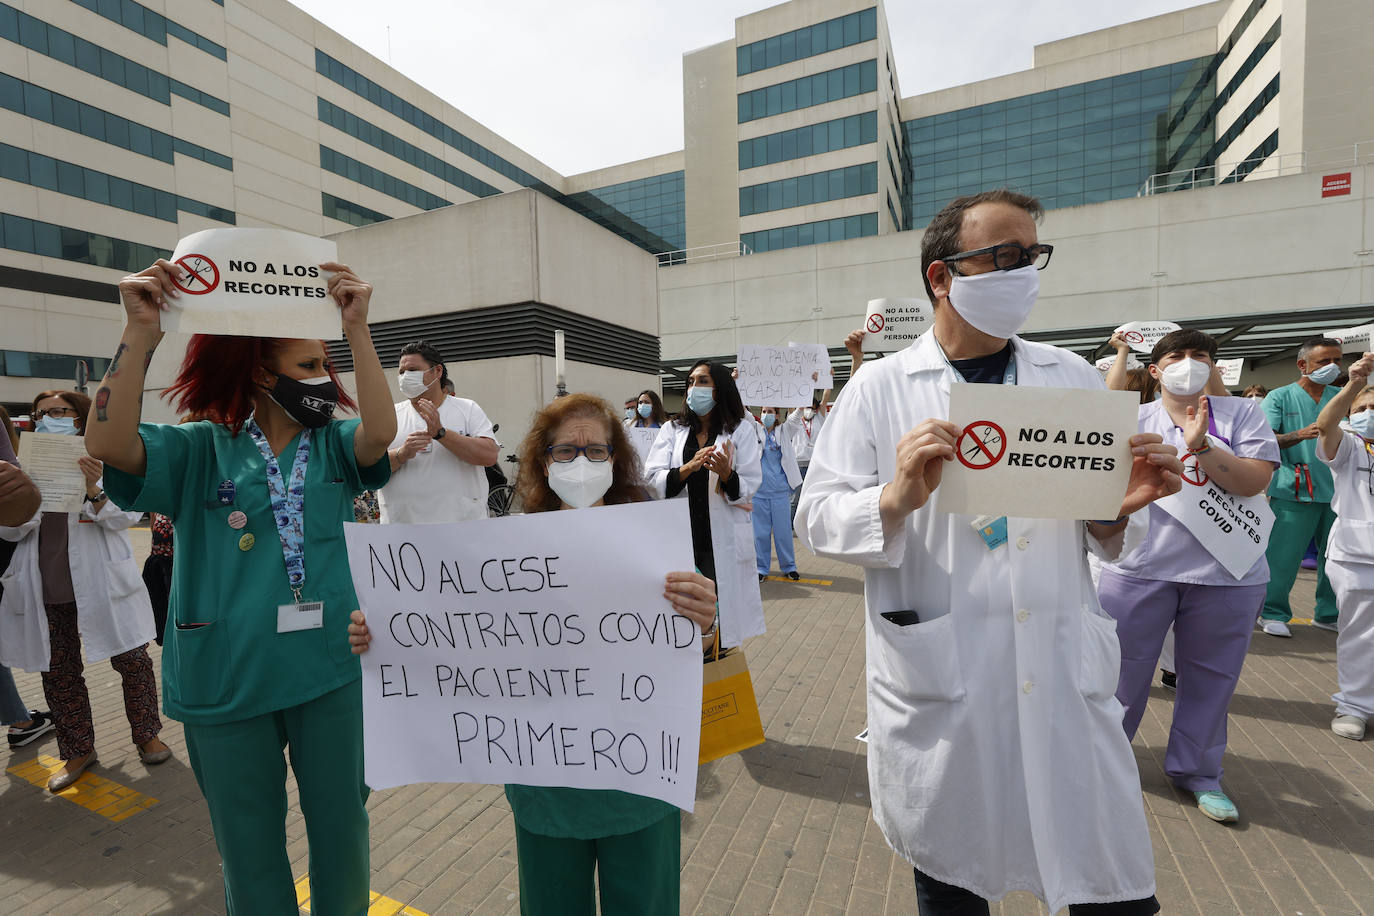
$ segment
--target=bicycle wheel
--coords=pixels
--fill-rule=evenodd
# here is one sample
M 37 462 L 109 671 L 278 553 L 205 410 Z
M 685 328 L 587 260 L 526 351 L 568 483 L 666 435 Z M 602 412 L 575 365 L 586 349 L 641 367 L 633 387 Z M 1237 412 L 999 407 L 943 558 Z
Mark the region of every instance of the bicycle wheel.
M 487 505 L 489 517 L 499 517 L 509 515 L 514 498 L 514 488 L 507 484 L 491 488 L 488 496 Z

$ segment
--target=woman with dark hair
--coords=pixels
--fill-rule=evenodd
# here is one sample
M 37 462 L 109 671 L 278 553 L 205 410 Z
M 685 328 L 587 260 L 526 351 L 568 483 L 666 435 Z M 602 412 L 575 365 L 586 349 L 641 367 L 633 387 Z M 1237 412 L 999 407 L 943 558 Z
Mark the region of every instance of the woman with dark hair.
M 590 916 L 595 913 L 598 882 L 602 913 L 675 913 L 679 912 L 681 812 L 668 802 L 618 791 L 518 785 L 505 786 L 516 824 L 521 913 L 527 916 Z M 630 503 L 645 499 L 636 455 L 610 404 L 591 394 L 571 394 L 554 400 L 538 413 L 518 453 L 523 457 L 516 487 L 527 513 Z M 696 572 L 673 572 L 665 579 L 665 598 L 706 633 L 715 616 L 715 590 L 709 579 Z M 349 631 L 355 652 L 365 652 L 371 640 L 363 614 L 355 611 Z
M 636 414 L 628 423 L 630 427 L 653 428 L 660 428 L 668 422 L 669 418 L 657 393 L 651 390 L 644 390 L 637 395 Z
M 284 837 L 286 759 L 294 772 L 309 841 L 312 908 L 321 913 L 363 913 L 368 908 L 369 847 L 363 762 L 360 667 L 347 646 L 346 619 L 356 606 L 341 523 L 353 520 L 354 494 L 384 484 L 391 474 L 386 451 L 397 429 L 390 393 L 366 323 L 372 289 L 342 264 L 327 263 L 329 294 L 337 305 L 356 370 L 359 419 L 333 420 L 336 405 L 351 407 L 320 340 L 193 335 L 176 380 L 168 390 L 177 407 L 212 419 L 178 425 L 139 423 L 145 369 L 162 337 L 160 315 L 182 269 L 161 260 L 118 285 L 128 322 L 90 416 L 89 450 L 106 461 L 109 493 L 121 506 L 166 514 L 176 527 L 176 553 L 163 654 L 165 711 L 184 723 L 188 756 L 206 801 L 223 867 L 227 908 L 230 916 L 296 914 L 296 891 Z
M 0 538 L 17 543 L 0 606 L 0 663 L 41 672 L 43 687 L 53 718 L 63 767 L 48 780 L 49 791 L 58 792 L 74 783 L 96 760 L 93 721 L 82 656 L 91 663 L 108 659 L 121 678 L 126 716 L 141 760 L 150 766 L 167 761 L 172 753 L 158 737 L 161 728 L 154 671 L 146 646 L 155 636 L 153 613 L 135 561 L 127 531 L 143 513 L 121 511 L 102 490 L 102 464 L 96 458 L 84 456 L 77 460 L 86 483 L 86 496 L 79 510 L 70 512 L 39 512 L 19 527 L 0 527 Z M 35 397 L 31 412 L 38 433 L 84 436 L 91 399 L 79 392 L 52 390 Z
M 719 639 L 723 647 L 739 646 L 746 637 L 762 634 L 765 629 L 756 568 L 753 525 L 748 505 L 761 483 L 761 448 L 750 420 L 745 422 L 745 411 L 736 383 L 727 367 L 702 359 L 691 367 L 683 413 L 661 429 L 646 463 L 645 474 L 660 499 L 687 495 L 696 567 L 716 583 L 721 605 Z

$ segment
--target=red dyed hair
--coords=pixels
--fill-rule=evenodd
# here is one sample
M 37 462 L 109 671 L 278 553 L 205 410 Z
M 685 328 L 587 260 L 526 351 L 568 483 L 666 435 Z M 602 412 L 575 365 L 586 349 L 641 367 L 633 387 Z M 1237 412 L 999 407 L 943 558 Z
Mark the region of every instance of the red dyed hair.
M 283 339 L 196 334 L 190 338 L 176 381 L 164 392 L 164 397 L 174 400 L 176 410 L 228 426 L 237 435 L 254 410 L 256 393 L 261 389 L 252 377 L 253 370 L 259 366 L 270 369 L 275 365 L 283 343 Z M 328 348 L 321 342 L 326 354 L 325 366 L 329 376 L 339 387 L 339 404 L 351 410 L 357 405 L 344 388 L 328 356 Z

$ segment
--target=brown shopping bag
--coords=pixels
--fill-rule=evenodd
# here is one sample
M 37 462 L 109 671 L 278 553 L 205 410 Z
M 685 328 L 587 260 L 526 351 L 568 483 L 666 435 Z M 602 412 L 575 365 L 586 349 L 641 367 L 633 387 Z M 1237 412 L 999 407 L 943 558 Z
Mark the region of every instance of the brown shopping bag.
M 702 723 L 699 751 L 699 764 L 703 764 L 763 743 L 765 739 L 754 691 L 744 652 L 737 648 L 721 657 L 718 639 L 715 657 L 704 664 L 703 683 Z

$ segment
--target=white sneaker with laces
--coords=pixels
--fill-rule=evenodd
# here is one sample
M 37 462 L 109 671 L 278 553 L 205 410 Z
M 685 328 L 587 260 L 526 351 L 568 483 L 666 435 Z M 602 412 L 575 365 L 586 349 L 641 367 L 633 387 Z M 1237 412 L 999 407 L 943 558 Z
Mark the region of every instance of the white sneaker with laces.
M 1363 740 L 1366 729 L 1366 721 L 1356 716 L 1350 715 L 1336 715 L 1331 724 L 1331 730 L 1338 736 L 1358 741 Z
M 1291 637 L 1291 631 L 1286 622 L 1261 618 L 1259 621 L 1262 631 L 1269 635 L 1279 637 Z

